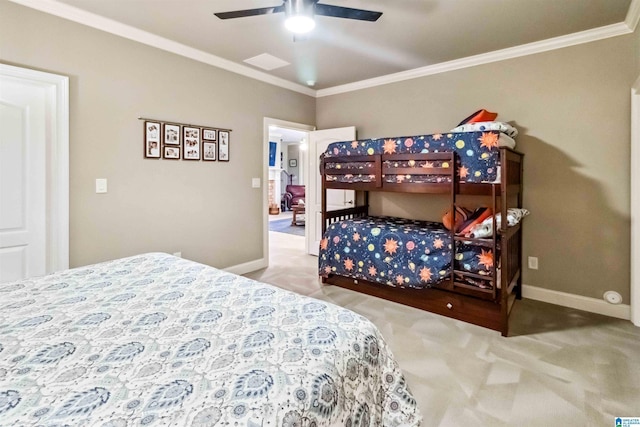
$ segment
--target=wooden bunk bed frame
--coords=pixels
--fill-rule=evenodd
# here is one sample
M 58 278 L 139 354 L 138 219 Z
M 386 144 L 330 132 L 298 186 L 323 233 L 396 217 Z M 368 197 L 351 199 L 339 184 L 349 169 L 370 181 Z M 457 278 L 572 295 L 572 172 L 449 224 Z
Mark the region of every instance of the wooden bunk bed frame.
M 504 337 L 508 335 L 509 315 L 516 299 L 521 299 L 522 285 L 522 223 L 509 227 L 506 220 L 508 207 L 522 208 L 523 186 L 523 154 L 508 148 L 499 148 L 501 169 L 500 183 L 460 183 L 457 177 L 457 167 L 447 167 L 422 169 L 395 167 L 394 162 L 409 161 L 447 162 L 451 165 L 456 165 L 456 153 L 387 154 L 366 156 L 350 156 L 322 157 L 321 164 L 322 186 L 322 232 L 334 222 L 368 215 L 369 191 L 380 191 L 425 194 L 449 194 L 451 209 L 455 214 L 456 195 L 488 196 L 493 212 L 501 214 L 500 228 L 496 227 L 495 214 L 493 221 L 493 237 L 485 239 L 475 239 L 458 236 L 452 229 L 452 274 L 431 287 L 422 289 L 394 287 L 379 283 L 332 274 L 322 278 L 322 282 L 353 290 L 488 328 L 501 332 Z M 484 289 L 459 281 L 461 275 L 486 281 L 488 277 L 454 269 L 455 264 L 456 244 L 459 240 L 491 248 L 494 254 L 500 253 L 498 270 L 495 260 L 491 276 L 492 289 Z M 327 193 L 329 189 L 354 190 L 365 193 L 357 207 L 327 212 Z M 416 175 L 420 174 L 441 175 L 446 182 L 438 183 L 384 182 L 383 175 L 409 174 Z M 326 175 L 338 176 L 347 174 L 376 176 L 371 182 L 353 182 L 327 181 Z M 368 166 L 350 167 L 346 164 L 355 162 L 369 162 Z

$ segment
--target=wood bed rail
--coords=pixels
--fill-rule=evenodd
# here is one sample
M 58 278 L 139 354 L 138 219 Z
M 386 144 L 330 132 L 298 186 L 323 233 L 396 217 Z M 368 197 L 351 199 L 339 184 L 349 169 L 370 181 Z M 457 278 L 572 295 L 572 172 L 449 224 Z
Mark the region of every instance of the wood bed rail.
M 374 180 L 355 184 L 364 184 L 368 187 L 380 188 L 382 185 L 382 177 L 380 173 L 381 165 L 381 155 L 363 156 L 344 156 L 328 157 L 323 154 L 321 157 L 321 166 L 320 171 L 324 183 L 338 185 L 343 184 L 339 178 L 335 181 L 327 181 L 327 176 L 336 176 L 359 175 L 375 176 Z
M 357 206 L 355 207 L 331 211 L 323 212 L 323 226 L 322 228 L 323 234 L 329 226 L 334 223 L 345 220 L 350 219 L 367 216 L 368 214 L 368 206 Z

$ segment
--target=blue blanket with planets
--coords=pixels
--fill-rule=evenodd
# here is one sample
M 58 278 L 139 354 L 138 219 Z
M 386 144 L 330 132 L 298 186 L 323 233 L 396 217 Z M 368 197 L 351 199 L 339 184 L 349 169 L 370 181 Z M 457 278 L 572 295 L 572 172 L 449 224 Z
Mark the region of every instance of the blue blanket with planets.
M 334 274 L 357 279 L 361 279 L 397 287 L 422 288 L 429 287 L 451 275 L 452 245 L 451 233 L 440 223 L 389 217 L 381 217 L 369 216 L 332 223 L 327 229 L 320 243 L 319 260 L 319 274 L 324 277 Z M 484 247 L 463 242 L 457 242 L 455 258 L 455 269 L 489 277 L 493 272 L 493 254 L 490 248 Z M 485 288 L 491 287 L 490 280 L 474 280 L 473 285 Z
M 500 160 L 499 147 L 515 148 L 515 142 L 512 138 L 498 131 L 479 131 L 477 132 L 465 132 L 384 138 L 337 142 L 330 144 L 324 154 L 325 158 L 340 156 L 362 156 L 380 154 L 405 154 L 450 152 L 455 151 L 457 155 L 457 172 L 460 182 L 476 183 L 485 182 L 494 182 L 499 178 Z M 372 177 L 355 175 L 346 177 L 353 182 L 369 182 Z M 404 182 L 412 182 L 415 178 L 425 180 L 416 176 L 393 177 L 394 180 L 398 179 Z M 324 179 L 331 180 L 338 179 L 343 180 L 345 176 L 335 177 L 328 176 Z M 415 165 L 424 169 L 430 165 Z

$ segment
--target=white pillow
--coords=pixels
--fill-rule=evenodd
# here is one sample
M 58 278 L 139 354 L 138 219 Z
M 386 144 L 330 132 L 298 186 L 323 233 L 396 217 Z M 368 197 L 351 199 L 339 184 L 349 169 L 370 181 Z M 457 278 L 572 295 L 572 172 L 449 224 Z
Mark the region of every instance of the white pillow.
M 469 231 L 469 236 L 473 238 L 485 238 L 493 235 L 493 217 L 489 217 L 481 223 L 476 225 Z M 519 223 L 523 217 L 529 215 L 530 212 L 526 209 L 522 208 L 508 208 L 507 215 L 507 222 L 508 226 L 513 226 Z M 501 228 L 501 215 L 499 212 L 496 216 L 496 227 Z
M 466 123 L 455 128 L 450 132 L 463 132 L 486 131 L 499 131 L 513 138 L 515 138 L 518 134 L 518 130 L 514 127 L 508 123 L 504 122 L 489 121 L 491 122 L 486 122 Z

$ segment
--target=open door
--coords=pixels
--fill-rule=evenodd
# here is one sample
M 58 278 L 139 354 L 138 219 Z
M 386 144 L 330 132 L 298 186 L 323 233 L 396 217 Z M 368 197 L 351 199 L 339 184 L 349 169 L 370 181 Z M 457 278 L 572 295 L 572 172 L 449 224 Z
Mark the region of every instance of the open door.
M 318 256 L 319 251 L 319 243 L 322 237 L 322 183 L 319 168 L 319 156 L 325 151 L 329 144 L 334 142 L 356 140 L 356 131 L 355 126 L 313 131 L 309 133 L 309 178 L 307 182 L 307 194 L 306 219 L 308 227 L 307 235 L 307 253 Z M 330 189 L 327 194 L 327 210 L 336 210 L 352 206 L 355 199 L 355 192 L 351 190 L 338 190 Z

